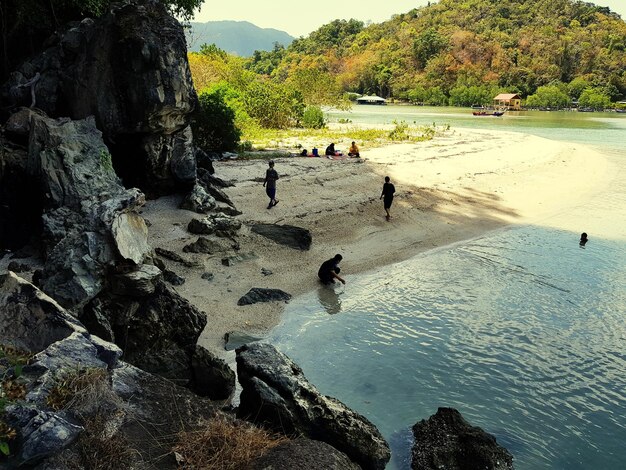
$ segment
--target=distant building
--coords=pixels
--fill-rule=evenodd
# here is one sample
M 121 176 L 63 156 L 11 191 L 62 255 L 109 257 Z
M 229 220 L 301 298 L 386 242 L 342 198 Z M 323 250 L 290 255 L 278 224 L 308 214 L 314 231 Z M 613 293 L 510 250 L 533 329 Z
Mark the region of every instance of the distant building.
M 521 110 L 521 97 L 517 94 L 509 94 L 503 93 L 498 95 L 493 99 L 495 107 L 500 108 L 504 108 L 508 110 Z
M 386 99 L 376 96 L 362 96 L 356 99 L 356 100 L 358 104 L 383 105 L 387 104 L 386 103 Z

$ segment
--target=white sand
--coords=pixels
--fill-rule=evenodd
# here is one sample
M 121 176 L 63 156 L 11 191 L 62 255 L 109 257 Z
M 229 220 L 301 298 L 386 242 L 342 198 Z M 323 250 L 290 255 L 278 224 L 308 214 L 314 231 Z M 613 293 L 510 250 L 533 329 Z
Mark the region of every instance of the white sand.
M 277 194 L 280 203 L 271 210 L 266 209 L 268 201 L 261 183 L 268 164 L 263 160 L 229 161 L 215 163 L 216 177 L 237 182 L 235 186 L 224 190 L 243 214 L 238 217 L 244 224 L 239 238 L 240 252 L 252 258 L 226 268 L 220 260 L 233 251 L 212 255 L 184 255 L 199 262 L 199 268 L 184 268 L 180 264 L 167 261 L 168 267 L 186 278 L 186 284 L 175 289 L 208 315 L 208 324 L 199 342 L 222 357 L 230 358 L 223 348 L 223 335 L 231 330 L 262 334 L 279 322 L 284 303 L 277 302 L 238 307 L 236 301 L 252 287 L 275 288 L 297 295 L 316 288 L 318 284 L 316 273 L 320 263 L 338 253 L 343 254 L 342 275 L 349 284 L 351 275 L 407 259 L 420 252 L 470 238 L 511 223 L 539 223 L 548 216 L 582 201 L 611 177 L 605 158 L 583 145 L 557 142 L 523 134 L 491 131 L 458 130 L 426 142 L 396 145 L 370 150 L 361 148 L 364 160 L 350 159 L 340 161 L 301 157 L 278 159 L 275 167 L 280 176 Z M 190 219 L 199 215 L 176 209 L 176 197 L 148 202 L 144 216 L 151 221 L 150 244 L 181 252 L 182 246 L 197 239 L 184 230 Z M 250 231 L 249 225 L 256 222 L 296 225 L 310 230 L 313 238 L 312 249 L 303 252 L 279 245 Z M 386 222 L 380 196 L 384 175 L 389 175 L 396 188 L 391 221 Z M 214 273 L 212 282 L 200 278 L 204 271 Z M 270 269 L 274 274 L 264 277 L 260 268 Z

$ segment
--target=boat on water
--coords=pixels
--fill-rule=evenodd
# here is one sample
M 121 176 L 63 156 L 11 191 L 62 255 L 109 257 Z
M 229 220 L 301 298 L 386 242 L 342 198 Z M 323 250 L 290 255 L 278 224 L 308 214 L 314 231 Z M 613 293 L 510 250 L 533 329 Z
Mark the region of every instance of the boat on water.
M 471 113 L 475 116 L 494 116 L 498 117 L 502 116 L 506 112 L 502 111 L 474 111 Z

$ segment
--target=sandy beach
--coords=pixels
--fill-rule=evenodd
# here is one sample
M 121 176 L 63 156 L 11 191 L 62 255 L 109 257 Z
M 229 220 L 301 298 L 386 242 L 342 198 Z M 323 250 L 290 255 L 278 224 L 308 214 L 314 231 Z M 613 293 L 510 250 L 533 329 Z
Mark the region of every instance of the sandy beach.
M 221 240 L 225 252 L 208 255 L 183 253 L 185 257 L 196 262 L 198 266 L 188 267 L 166 260 L 167 267 L 186 278 L 186 283 L 174 289 L 208 314 L 208 323 L 199 343 L 227 360 L 231 354 L 223 349 L 225 333 L 233 331 L 262 335 L 278 323 L 285 303 L 275 302 L 237 307 L 237 300 L 253 287 L 280 289 L 295 296 L 318 287 L 317 270 L 320 264 L 337 253 L 343 254 L 342 273 L 349 287 L 351 276 L 407 259 L 421 252 L 473 237 L 510 224 L 541 223 L 547 216 L 580 203 L 610 179 L 610 168 L 600 153 L 582 145 L 552 141 L 525 134 L 477 130 L 454 130 L 425 142 L 393 145 L 374 149 L 361 149 L 361 159 L 330 160 L 325 158 L 295 157 L 277 159 L 275 168 L 280 176 L 277 186 L 278 205 L 269 210 L 262 182 L 267 166 L 266 160 L 232 160 L 215 163 L 216 176 L 236 184 L 224 190 L 243 215 L 237 216 L 243 224 L 239 237 L 239 251 L 232 251 L 232 242 Z M 198 238 L 185 230 L 188 222 L 199 214 L 177 209 L 179 198 L 169 197 L 148 202 L 143 214 L 151 224 L 149 231 L 151 245 L 182 253 L 182 247 Z M 256 222 L 294 225 L 310 230 L 313 241 L 310 251 L 301 251 L 280 245 L 252 232 L 249 227 Z M 389 175 L 396 188 L 391 221 L 386 221 L 380 194 L 384 177 Z M 243 260 L 230 266 L 222 266 L 221 258 L 238 253 Z M 205 271 L 213 274 L 211 281 L 200 277 Z M 264 275 L 261 269 L 271 271 L 272 275 Z

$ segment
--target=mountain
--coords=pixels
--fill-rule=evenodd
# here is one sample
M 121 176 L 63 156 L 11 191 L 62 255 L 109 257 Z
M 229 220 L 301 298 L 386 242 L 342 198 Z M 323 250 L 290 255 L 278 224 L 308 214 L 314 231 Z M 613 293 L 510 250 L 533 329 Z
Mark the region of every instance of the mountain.
M 191 27 L 186 33 L 189 51 L 198 52 L 202 44 L 214 44 L 221 49 L 229 53 L 244 57 L 251 56 L 255 50 L 266 51 L 272 51 L 276 42 L 286 47 L 295 39 L 286 32 L 270 28 L 261 28 L 249 22 L 243 21 L 211 21 L 203 23 L 194 22 L 190 23 Z

